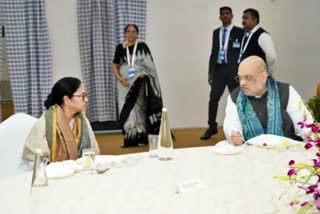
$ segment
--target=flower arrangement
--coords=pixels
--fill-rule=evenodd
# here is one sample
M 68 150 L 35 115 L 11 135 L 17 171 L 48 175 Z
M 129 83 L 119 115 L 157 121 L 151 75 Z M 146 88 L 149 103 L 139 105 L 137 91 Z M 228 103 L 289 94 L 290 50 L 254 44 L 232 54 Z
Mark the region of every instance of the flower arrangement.
M 319 123 L 320 123 L 320 82 L 317 87 L 316 96 L 315 96 L 308 101 L 307 105 L 309 109 L 312 113 L 315 121 Z
M 306 143 L 304 147 L 308 150 L 312 148 L 316 148 L 318 152 L 315 154 L 315 158 L 311 159 L 311 163 L 296 163 L 293 159 L 288 162 L 289 169 L 286 176 L 275 176 L 276 179 L 289 181 L 298 185 L 298 188 L 305 192 L 290 202 L 290 206 L 301 206 L 297 214 L 302 214 L 308 212 L 312 207 L 320 212 L 320 124 L 314 123 L 308 124 L 305 118 L 304 120 L 298 123 L 301 128 L 310 128 L 311 132 L 305 137 Z M 299 198 L 303 198 L 303 200 L 299 200 Z

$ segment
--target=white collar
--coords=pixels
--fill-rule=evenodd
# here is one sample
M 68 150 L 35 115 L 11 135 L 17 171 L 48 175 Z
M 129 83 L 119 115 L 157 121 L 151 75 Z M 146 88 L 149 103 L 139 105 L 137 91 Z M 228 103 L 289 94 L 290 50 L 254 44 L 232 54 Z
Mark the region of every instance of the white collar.
M 252 32 L 252 34 L 256 32 L 260 27 L 261 26 L 257 25 L 249 32 L 247 33 L 251 34 Z
M 262 93 L 260 96 L 254 96 L 255 98 L 260 99 L 268 90 L 268 86 Z
M 223 31 L 223 29 L 227 29 L 228 33 L 233 27 L 233 24 L 231 24 L 226 27 L 223 26 L 223 24 L 220 28 L 220 31 Z

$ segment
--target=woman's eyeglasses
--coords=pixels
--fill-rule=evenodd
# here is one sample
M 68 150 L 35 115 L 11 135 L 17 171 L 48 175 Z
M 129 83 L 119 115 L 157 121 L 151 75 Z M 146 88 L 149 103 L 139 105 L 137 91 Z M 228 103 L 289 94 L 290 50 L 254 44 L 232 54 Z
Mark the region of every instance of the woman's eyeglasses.
M 83 101 L 87 98 L 87 93 L 83 92 L 85 93 L 83 93 L 79 95 L 74 94 L 73 96 L 76 97 L 82 97 Z

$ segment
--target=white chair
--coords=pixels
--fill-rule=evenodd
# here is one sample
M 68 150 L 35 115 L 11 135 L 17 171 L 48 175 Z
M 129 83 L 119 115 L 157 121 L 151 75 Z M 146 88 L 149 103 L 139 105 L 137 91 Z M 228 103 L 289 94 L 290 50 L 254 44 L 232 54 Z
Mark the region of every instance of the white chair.
M 23 146 L 28 135 L 31 129 L 37 120 L 37 118 L 31 116 L 23 113 L 18 113 L 13 115 L 4 121 L 0 125 L 0 178 L 6 177 L 20 173 L 25 171 L 30 168 L 26 166 L 28 166 L 29 161 L 23 159 L 22 154 Z

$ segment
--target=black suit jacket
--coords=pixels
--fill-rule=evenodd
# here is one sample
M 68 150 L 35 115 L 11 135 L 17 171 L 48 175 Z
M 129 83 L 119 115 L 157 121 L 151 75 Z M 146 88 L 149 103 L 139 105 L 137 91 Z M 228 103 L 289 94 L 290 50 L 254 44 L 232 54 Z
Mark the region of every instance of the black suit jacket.
M 238 48 L 234 48 L 233 46 L 233 42 L 237 41 L 241 43 L 241 41 L 244 31 L 243 29 L 235 26 L 233 26 L 232 30 L 231 30 L 228 43 L 227 58 L 227 64 L 229 68 L 232 72 L 232 74 L 237 75 L 238 65 L 237 61 L 239 56 L 240 51 L 240 47 Z M 212 49 L 211 54 L 209 61 L 209 75 L 214 75 L 215 71 L 216 63 L 219 52 L 219 45 L 220 47 L 219 41 L 220 33 L 220 28 L 218 28 L 213 31 L 212 45 Z

